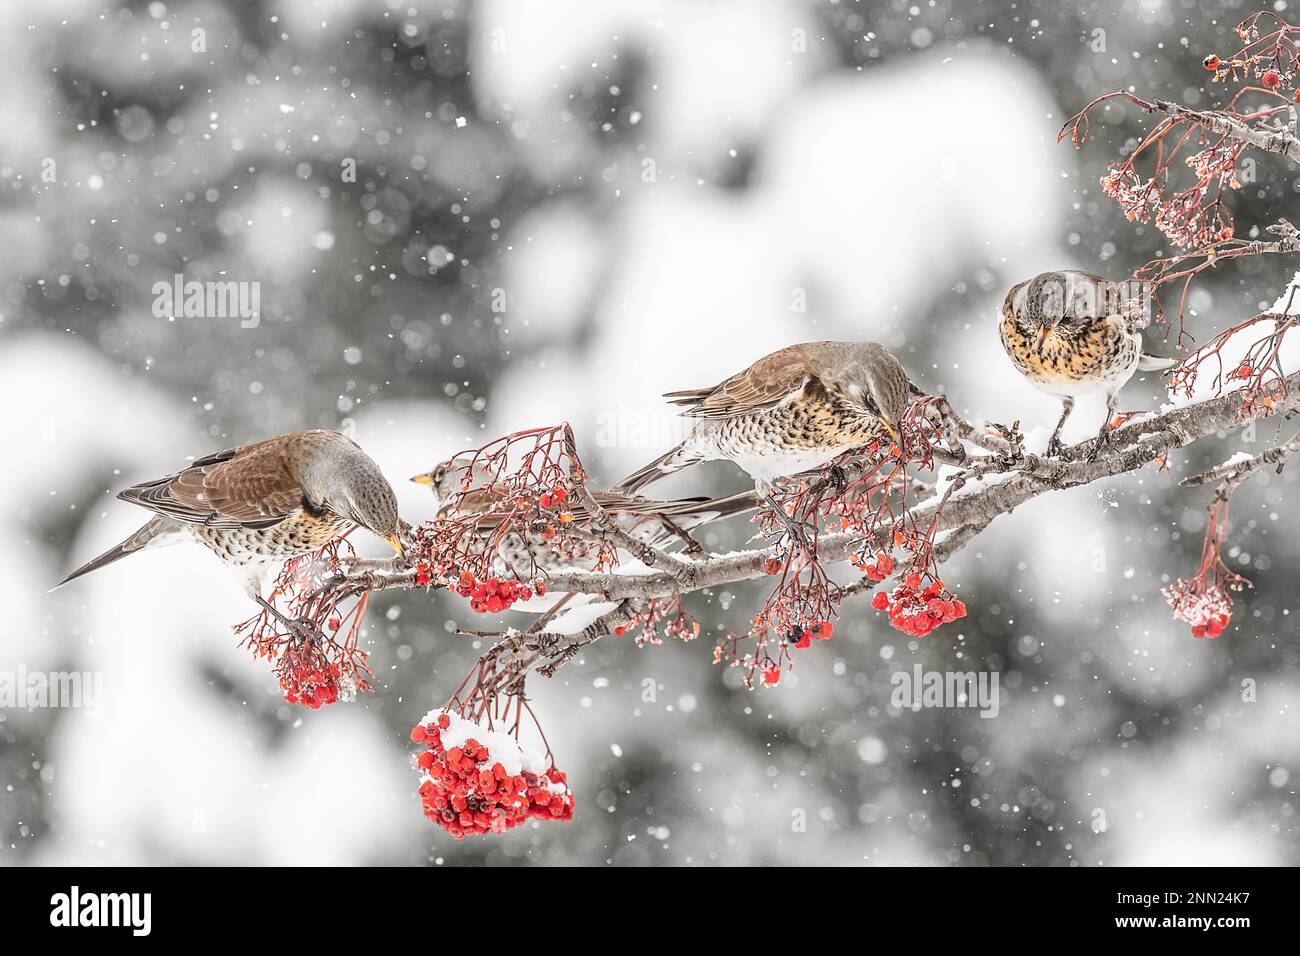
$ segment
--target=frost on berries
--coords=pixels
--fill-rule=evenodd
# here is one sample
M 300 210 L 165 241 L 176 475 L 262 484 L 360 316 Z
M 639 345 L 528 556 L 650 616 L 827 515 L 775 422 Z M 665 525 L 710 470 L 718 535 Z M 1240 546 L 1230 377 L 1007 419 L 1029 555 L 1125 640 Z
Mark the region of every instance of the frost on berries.
M 1174 618 L 1188 624 L 1194 637 L 1198 639 L 1218 637 L 1230 624 L 1233 604 L 1231 592 L 1240 591 L 1251 582 L 1227 568 L 1221 557 L 1222 539 L 1227 529 L 1228 513 L 1228 500 L 1220 497 L 1212 504 L 1204 540 L 1201 563 L 1197 574 L 1189 579 L 1180 578 L 1162 591 L 1170 607 Z
M 300 626 L 291 629 L 265 610 L 234 628 L 254 657 L 274 662 L 273 672 L 286 701 L 314 709 L 326 704 L 353 700 L 358 692 L 370 692 L 368 654 L 357 646 L 370 595 L 363 593 L 346 608 L 341 606 L 345 598 L 339 592 L 325 587 L 325 582 L 338 574 L 343 559 L 355 557 L 351 547 L 341 538 L 317 552 L 286 561 L 278 577 L 268 602 Z

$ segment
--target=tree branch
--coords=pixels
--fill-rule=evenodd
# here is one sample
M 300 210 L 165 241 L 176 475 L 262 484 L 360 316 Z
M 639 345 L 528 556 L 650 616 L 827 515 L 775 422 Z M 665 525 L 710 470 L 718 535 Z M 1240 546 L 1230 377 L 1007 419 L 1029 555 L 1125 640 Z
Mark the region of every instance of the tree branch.
M 939 543 L 947 558 L 965 546 L 994 519 L 1046 493 L 1084 485 L 1137 470 L 1164 457 L 1173 450 L 1265 415 L 1264 408 L 1244 405 L 1240 392 L 1233 392 L 1134 421 L 1116 430 L 1106 451 L 1091 462 L 1081 457 L 1093 442 L 1079 443 L 1057 459 L 1028 454 L 982 470 L 976 490 L 922 503 L 914 512 L 918 524 L 937 518 L 935 534 L 955 533 Z M 666 570 L 628 573 L 572 570 L 553 573 L 547 578 L 550 589 L 589 594 L 606 601 L 665 598 L 684 593 L 678 574 Z M 782 555 L 777 545 L 702 559 L 692 565 L 692 591 L 764 577 L 766 560 Z M 343 577 L 355 593 L 372 589 L 414 587 L 414 572 L 369 570 L 359 578 Z M 863 545 L 860 534 L 828 533 L 818 538 L 818 560 L 827 564 L 845 561 L 852 549 Z M 1273 405 L 1273 413 L 1288 413 L 1300 408 L 1300 375 L 1299 371 L 1286 377 L 1286 396 Z

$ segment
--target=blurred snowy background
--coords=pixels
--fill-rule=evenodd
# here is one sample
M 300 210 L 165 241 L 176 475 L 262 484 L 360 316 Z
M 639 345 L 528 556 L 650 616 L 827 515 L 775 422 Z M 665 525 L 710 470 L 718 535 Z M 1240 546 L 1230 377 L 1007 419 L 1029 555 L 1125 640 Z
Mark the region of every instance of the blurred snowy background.
M 86 0 L 45 0 L 12 8 L 0 40 L 0 392 L 4 404 L 0 571 L 6 612 L 0 671 L 87 670 L 104 678 L 99 711 L 0 709 L 0 862 L 8 863 L 1297 864 L 1300 678 L 1295 622 L 1300 533 L 1294 473 L 1258 475 L 1233 506 L 1230 561 L 1256 581 L 1222 639 L 1198 642 L 1171 620 L 1159 587 L 1196 566 L 1209 491 L 1177 488 L 1183 470 L 1219 462 L 1241 446 L 1234 435 L 1154 472 L 1043 499 L 999 521 L 945 573 L 973 609 L 959 636 L 907 641 L 862 604 L 774 690 L 747 692 L 709 660 L 716 631 L 745 623 L 761 594 L 742 586 L 693 601 L 712 633 L 693 644 L 638 649 L 610 639 L 534 691 L 551 740 L 579 795 L 575 821 L 456 844 L 421 817 L 406 731 L 468 671 L 475 648 L 448 631 L 469 612 L 445 596 L 381 595 L 368 629 L 380 687 L 357 703 L 307 712 L 282 703 L 266 668 L 237 648 L 228 628 L 251 608 L 209 554 L 185 547 L 140 555 L 50 595 L 50 584 L 145 520 L 113 492 L 181 466 L 187 457 L 300 427 L 347 427 L 393 479 L 409 521 L 430 516 L 425 490 L 404 481 L 452 452 L 522 426 L 572 421 L 594 472 L 611 481 L 667 446 L 676 426 L 659 393 L 715 381 L 785 343 L 866 336 L 891 345 L 926 388 L 947 391 L 966 414 L 1050 426 L 1059 408 L 1011 374 L 995 338 L 995 312 L 1007 287 L 1041 269 L 1077 266 L 1121 276 L 1161 248 L 1154 231 L 1132 228 L 1097 188 L 1098 175 L 1142 126 L 1133 111 L 1113 110 L 1081 154 L 1053 141 L 1063 119 L 1097 94 L 1132 84 L 1142 95 L 1208 103 L 1201 57 L 1230 47 L 1232 26 L 1254 6 L 1207 1 L 834 3 L 809 0 L 304 0 L 100 4 Z M 1001 713 L 889 708 L 889 674 L 914 665 L 1001 672 Z M 154 317 L 152 286 L 175 276 L 260 283 L 262 321 Z M 1276 297 L 1294 264 L 1242 261 L 1199 286 L 1193 332 L 1238 320 Z M 1239 223 L 1269 221 L 1300 184 L 1285 163 L 1260 158 L 1257 181 L 1233 197 Z M 745 486 L 738 472 L 720 464 L 663 485 L 665 493 L 723 492 Z M 1155 408 L 1163 397 L 1149 376 L 1126 389 L 1122 408 Z M 1078 438 L 1095 429 L 1099 408 L 1083 405 L 1071 420 Z M 720 527 L 711 545 L 736 546 L 745 529 Z

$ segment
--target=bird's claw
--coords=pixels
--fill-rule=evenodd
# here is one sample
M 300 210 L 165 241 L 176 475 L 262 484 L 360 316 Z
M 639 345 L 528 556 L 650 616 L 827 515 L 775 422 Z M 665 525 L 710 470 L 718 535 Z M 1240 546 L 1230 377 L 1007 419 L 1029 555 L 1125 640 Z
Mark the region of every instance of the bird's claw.
M 849 482 L 849 472 L 846 466 L 839 464 L 829 466 L 828 473 L 828 479 L 832 487 L 838 492 L 842 492 L 847 486 Z

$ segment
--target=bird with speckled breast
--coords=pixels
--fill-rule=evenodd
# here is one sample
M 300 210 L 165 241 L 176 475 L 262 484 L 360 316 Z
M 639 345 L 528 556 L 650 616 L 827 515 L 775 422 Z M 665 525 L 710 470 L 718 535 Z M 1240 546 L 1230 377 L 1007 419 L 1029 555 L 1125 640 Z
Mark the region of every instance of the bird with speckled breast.
M 762 495 L 770 496 L 773 480 L 817 468 L 853 448 L 863 446 L 885 433 L 897 438 L 903 417 L 917 393 L 901 363 L 880 343 L 822 341 L 790 346 L 763 357 L 748 368 L 711 387 L 667 393 L 664 397 L 686 409 L 682 414 L 699 420 L 682 443 L 616 484 L 612 491 L 629 494 L 684 468 L 709 460 L 730 460 L 752 475 Z
M 330 430 L 310 430 L 286 434 L 201 457 L 179 472 L 125 489 L 116 497 L 155 512 L 155 516 L 130 537 L 68 575 L 57 587 L 143 549 L 181 542 L 199 543 L 212 551 L 241 581 L 249 597 L 279 617 L 260 592 L 274 568 L 290 557 L 316 551 L 358 525 L 371 531 L 402 555 L 401 522 L 394 492 L 374 461 L 351 438 Z
M 664 501 L 606 491 L 591 491 L 592 498 L 630 535 L 653 548 L 663 548 L 678 540 L 686 540 L 684 534 L 710 522 L 756 510 L 760 502 L 752 491 L 717 499 L 691 498 Z M 505 500 L 488 468 L 466 455 L 445 460 L 428 472 L 414 476 L 409 480 L 429 487 L 434 497 L 438 520 L 481 515 L 481 528 L 486 539 L 495 519 L 491 516 Z M 598 549 L 594 546 L 586 553 L 562 553 L 552 539 L 512 532 L 500 539 L 498 558 L 502 571 L 533 567 L 550 572 L 573 566 L 590 571 Z M 591 518 L 580 501 L 570 501 L 566 507 L 579 528 Z
M 1174 366 L 1177 361 L 1145 353 L 1140 329 L 1143 299 L 1126 294 L 1127 285 L 1074 269 L 1042 273 L 1011 288 L 1002 306 L 999 330 L 1002 345 L 1013 365 L 1031 384 L 1062 402 L 1063 411 L 1048 443 L 1048 455 L 1061 454 L 1060 434 L 1078 396 L 1104 394 L 1107 405 L 1106 419 L 1089 454 L 1094 459 L 1108 442 L 1121 388 L 1138 371 L 1160 371 Z

